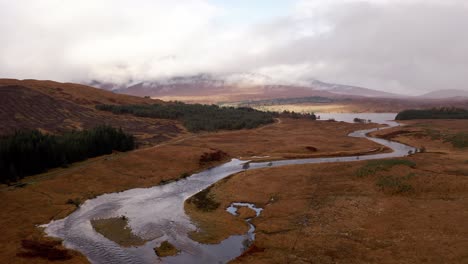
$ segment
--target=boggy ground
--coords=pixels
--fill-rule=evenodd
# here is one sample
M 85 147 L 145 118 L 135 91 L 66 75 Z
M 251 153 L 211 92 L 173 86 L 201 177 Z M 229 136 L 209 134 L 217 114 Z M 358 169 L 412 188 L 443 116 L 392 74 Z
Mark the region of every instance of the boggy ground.
M 156 146 L 125 153 L 117 153 L 74 164 L 68 168 L 55 169 L 47 173 L 26 178 L 18 187 L 0 185 L 0 206 L 3 211 L 0 220 L 0 263 L 47 263 L 53 259 L 69 263 L 87 263 L 87 259 L 77 252 L 65 251 L 60 244 L 45 238 L 44 235 L 36 225 L 45 224 L 54 219 L 60 219 L 73 212 L 80 203 L 101 194 L 141 187 L 149 187 L 173 180 L 226 161 L 222 160 L 200 164 L 200 157 L 204 154 L 218 149 L 228 153 L 230 157 L 270 156 L 278 158 L 289 156 L 316 155 L 335 155 L 343 152 L 350 153 L 368 152 L 380 146 L 365 139 L 351 139 L 347 137 L 347 132 L 372 127 L 367 124 L 350 124 L 335 122 L 319 122 L 307 120 L 298 120 L 282 119 L 275 124 L 252 130 L 199 134 L 187 134 Z M 238 220 L 241 229 L 244 221 Z
M 305 158 L 329 156 L 345 156 L 359 154 L 365 154 L 382 151 L 385 151 L 382 146 L 366 139 L 358 139 L 345 136 L 356 130 L 367 129 L 377 126 L 374 124 L 351 124 L 343 122 L 338 122 L 320 121 L 316 122 L 305 119 L 281 119 L 276 124 L 267 126 L 253 130 L 242 130 L 202 135 L 180 144 L 182 145 L 197 147 L 207 147 L 220 149 L 228 153 L 233 157 L 248 160 L 273 160 L 284 159 Z
M 468 121 L 428 121 L 409 121 L 407 126 L 380 131 L 376 134 L 420 147 L 424 146 L 427 151 L 406 158 L 380 161 L 305 165 L 295 165 L 242 172 L 214 184 L 207 196 L 220 206 L 215 210 L 207 212 L 196 209 L 193 204 L 186 203 L 186 211 L 201 229 L 191 237 L 204 242 L 216 243 L 233 234 L 241 234 L 247 232 L 247 226 L 238 223 L 225 209 L 231 202 L 248 202 L 264 208 L 262 215 L 251 222 L 257 227 L 255 244 L 243 255 L 232 262 L 237 263 L 468 263 L 468 164 L 468 148 L 454 148 L 451 143 L 433 136 L 434 130 L 446 135 L 468 131 Z M 394 131 L 412 131 L 400 133 Z

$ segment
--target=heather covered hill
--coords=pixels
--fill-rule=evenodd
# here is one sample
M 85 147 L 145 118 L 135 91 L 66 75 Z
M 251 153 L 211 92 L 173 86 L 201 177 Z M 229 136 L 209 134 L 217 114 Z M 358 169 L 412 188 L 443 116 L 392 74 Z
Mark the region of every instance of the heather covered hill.
M 29 80 L 23 81 L 8 79 L 0 79 L 0 120 L 2 124 L 0 128 L 0 135 L 10 134 L 19 129 L 36 129 L 51 133 L 61 133 L 71 130 L 89 129 L 101 124 L 105 124 L 115 127 L 121 127 L 125 131 L 135 135 L 140 142 L 157 143 L 174 137 L 184 131 L 179 122 L 172 120 L 153 119 L 131 116 L 118 116 L 102 111 L 95 110 L 95 104 L 148 104 L 161 103 L 161 101 L 124 95 L 115 94 L 111 92 L 76 84 L 66 84 L 49 81 L 41 81 Z
M 71 83 L 63 83 L 45 80 L 27 80 L 5 79 L 0 79 L 0 87 L 5 86 L 19 86 L 33 90 L 55 98 L 72 102 L 84 106 L 93 106 L 97 104 L 145 104 L 158 102 L 163 103 L 159 100 L 152 100 L 147 98 L 118 94 L 84 85 Z

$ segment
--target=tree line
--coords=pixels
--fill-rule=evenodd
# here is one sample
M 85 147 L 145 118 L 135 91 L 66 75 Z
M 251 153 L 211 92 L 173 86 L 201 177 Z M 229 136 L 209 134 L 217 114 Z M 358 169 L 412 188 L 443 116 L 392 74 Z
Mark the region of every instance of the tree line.
M 245 107 L 236 108 L 232 107 L 222 107 L 215 105 L 187 104 L 180 102 L 173 102 L 166 104 L 140 105 L 96 105 L 97 110 L 109 111 L 115 114 L 131 114 L 137 116 L 155 118 L 180 120 L 187 129 L 192 132 L 206 131 L 248 129 L 255 128 L 262 125 L 272 123 L 276 114 L 269 112 L 264 112 Z
M 113 127 L 103 125 L 89 130 L 67 132 L 62 135 L 53 135 L 41 133 L 37 130 L 21 130 L 14 133 L 13 135 L 0 137 L 0 182 L 5 183 L 16 181 L 26 176 L 44 172 L 51 168 L 64 167 L 71 163 L 106 154 L 110 154 L 113 150 L 120 151 L 128 151 L 137 147 L 133 136 Z
M 452 107 L 439 107 L 441 108 L 436 108 L 420 110 L 405 110 L 399 113 L 398 114 L 395 119 L 398 120 L 426 119 L 468 119 L 468 110 Z

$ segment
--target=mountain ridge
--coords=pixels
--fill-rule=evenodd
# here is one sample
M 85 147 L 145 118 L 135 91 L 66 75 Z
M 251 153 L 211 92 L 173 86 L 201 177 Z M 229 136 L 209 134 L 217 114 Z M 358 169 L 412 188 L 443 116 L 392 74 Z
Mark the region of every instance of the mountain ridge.
M 177 100 L 188 101 L 200 99 L 201 96 L 210 97 L 207 101 L 216 102 L 215 98 L 216 96 L 224 101 L 232 101 L 250 99 L 266 99 L 287 97 L 316 96 L 342 97 L 344 96 L 363 97 L 397 98 L 403 96 L 396 94 L 361 87 L 348 85 L 328 83 L 314 79 L 299 81 L 293 81 L 274 78 L 267 75 L 255 73 L 233 73 L 229 74 L 203 74 L 184 76 L 179 76 L 150 81 L 134 82 L 130 82 L 126 85 L 112 85 L 108 83 L 102 83 L 95 80 L 88 84 L 99 88 L 111 90 L 118 93 L 140 96 L 147 96 L 169 100 L 173 99 Z
M 420 96 L 420 97 L 425 98 L 439 99 L 443 99 L 461 97 L 460 99 L 467 99 L 468 97 L 468 91 L 466 91 L 458 89 L 443 89 L 441 90 L 437 90 L 426 93 Z

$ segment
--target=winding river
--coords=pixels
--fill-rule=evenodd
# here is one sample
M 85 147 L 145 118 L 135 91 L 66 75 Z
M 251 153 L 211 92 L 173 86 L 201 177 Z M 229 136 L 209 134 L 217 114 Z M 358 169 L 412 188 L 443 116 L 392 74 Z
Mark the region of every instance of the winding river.
M 190 239 L 188 233 L 196 229 L 184 211 L 184 201 L 190 197 L 225 177 L 244 170 L 245 161 L 234 159 L 224 164 L 193 175 L 185 179 L 164 185 L 147 188 L 133 189 L 118 193 L 105 194 L 87 201 L 76 211 L 64 219 L 53 221 L 45 226 L 47 235 L 63 239 L 65 246 L 83 253 L 93 263 L 224 263 L 237 257 L 244 251 L 246 246 L 255 238 L 254 227 L 249 221 L 250 229 L 246 235 L 235 235 L 230 237 L 218 244 L 210 245 L 201 244 Z M 260 168 L 297 164 L 327 163 L 334 162 L 349 162 L 359 160 L 368 160 L 407 156 L 409 151 L 415 151 L 413 147 L 378 138 L 367 137 L 366 134 L 377 129 L 370 129 L 350 133 L 350 137 L 365 138 L 393 149 L 393 152 L 361 156 L 319 158 L 250 163 L 249 170 Z M 136 247 L 121 247 L 116 243 L 107 239 L 93 229 L 90 220 L 116 217 L 127 216 L 129 225 L 135 234 L 148 241 L 145 245 Z M 399 125 L 393 121 L 395 114 L 373 114 L 371 118 L 366 114 L 339 114 L 332 116 L 335 120 L 351 122 L 356 117 L 371 120 L 376 123 L 386 124 L 390 127 Z M 153 249 L 166 239 L 182 251 L 177 256 L 158 258 L 155 254 Z M 250 204 L 234 204 L 227 208 L 230 213 L 237 213 L 234 207 L 247 206 L 256 211 L 259 216 L 262 209 Z

